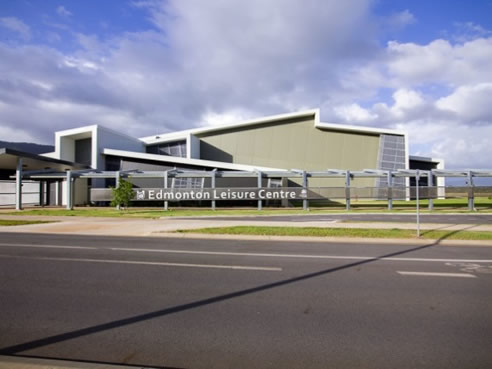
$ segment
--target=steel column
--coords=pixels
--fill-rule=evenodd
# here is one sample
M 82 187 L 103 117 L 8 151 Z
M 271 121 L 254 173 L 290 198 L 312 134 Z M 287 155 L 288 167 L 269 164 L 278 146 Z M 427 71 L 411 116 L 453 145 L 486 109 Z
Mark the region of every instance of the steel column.
M 351 171 L 347 170 L 345 176 L 345 193 L 346 205 L 346 209 L 347 211 L 350 210 L 351 206 L 350 193 L 350 187 L 351 177 L 350 172 Z
M 387 184 L 388 192 L 387 196 L 388 200 L 388 210 L 392 210 L 393 208 L 393 175 L 392 171 L 388 171 L 387 178 Z
M 66 179 L 67 185 L 66 192 L 67 190 L 66 197 L 66 208 L 69 210 L 73 210 L 73 184 L 72 171 L 68 170 L 66 174 Z
M 258 172 L 257 183 L 258 188 L 261 189 L 262 185 L 262 173 L 260 172 Z M 258 200 L 258 210 L 261 211 L 262 209 L 262 200 Z
M 16 210 L 22 210 L 22 179 L 23 163 L 22 158 L 18 158 L 17 160 L 16 175 Z
M 213 170 L 213 172 L 211 176 L 211 188 L 214 189 L 216 188 L 216 170 Z M 212 210 L 216 210 L 216 201 L 214 200 L 211 201 L 211 206 Z
M 302 171 L 303 181 L 303 188 L 305 191 L 307 197 L 308 191 L 308 178 L 307 173 L 306 171 Z M 303 199 L 303 210 L 307 211 L 308 209 L 309 211 L 309 200 L 307 198 Z
M 167 189 L 168 187 L 168 171 L 165 171 L 164 174 L 164 188 Z M 167 211 L 169 210 L 169 203 L 168 201 L 164 201 L 164 210 Z
M 432 211 L 434 209 L 434 205 L 432 196 L 432 188 L 434 185 L 433 181 L 434 182 L 432 173 L 430 170 L 428 173 L 427 180 L 427 184 L 429 188 L 428 193 L 428 209 Z M 436 189 L 436 195 L 437 193 L 437 187 Z
M 62 206 L 62 192 L 63 194 L 62 187 L 62 181 L 57 180 L 56 183 L 55 191 L 56 205 L 58 206 Z
M 46 182 L 42 181 L 39 181 L 39 205 L 40 207 L 44 207 L 44 183 Z
M 52 201 L 51 196 L 51 186 L 53 182 L 49 180 L 47 181 L 45 181 L 45 205 L 49 206 L 49 204 L 50 206 Z
M 118 189 L 120 185 L 120 171 L 116 171 L 115 174 L 115 189 Z M 120 204 L 117 204 L 116 207 L 117 210 L 120 210 Z

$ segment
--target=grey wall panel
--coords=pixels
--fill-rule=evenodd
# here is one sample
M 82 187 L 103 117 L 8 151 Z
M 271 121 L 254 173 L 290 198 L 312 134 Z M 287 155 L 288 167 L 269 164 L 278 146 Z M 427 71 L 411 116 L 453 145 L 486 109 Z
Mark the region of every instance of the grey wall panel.
M 395 171 L 399 169 L 406 169 L 405 141 L 403 136 L 391 135 L 383 134 L 385 135 L 381 135 L 378 156 L 377 169 L 384 170 L 390 170 Z M 393 178 L 393 186 L 405 186 L 405 178 Z M 378 187 L 385 187 L 388 185 L 387 178 L 383 177 L 378 179 L 376 182 Z
M 87 139 L 83 139 L 75 140 L 75 162 L 80 163 L 87 165 L 91 165 L 92 155 L 92 138 L 85 138 Z
M 187 153 L 187 144 L 186 140 L 181 140 L 179 141 L 166 143 L 162 143 L 150 145 L 146 146 L 146 152 L 149 153 L 163 155 L 181 157 L 186 157 Z

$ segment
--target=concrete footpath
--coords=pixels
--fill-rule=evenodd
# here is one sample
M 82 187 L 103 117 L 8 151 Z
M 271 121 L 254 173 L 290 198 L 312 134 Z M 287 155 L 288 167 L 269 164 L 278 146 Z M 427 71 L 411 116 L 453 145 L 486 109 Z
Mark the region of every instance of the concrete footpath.
M 190 219 L 185 217 L 163 217 L 158 219 L 138 218 L 70 217 L 48 216 L 4 216 L 0 215 L 0 219 L 37 220 L 49 220 L 55 223 L 38 224 L 15 226 L 0 226 L 0 232 L 41 233 L 89 235 L 143 237 L 178 237 L 187 238 L 250 239 L 254 240 L 258 239 L 306 241 L 305 237 L 226 235 L 213 235 L 182 233 L 174 233 L 175 231 L 211 227 L 245 226 L 312 227 L 348 228 L 399 229 L 416 229 L 416 223 L 386 222 L 364 222 L 322 221 L 305 221 L 301 222 L 283 221 L 260 221 L 246 217 L 240 220 L 227 220 L 208 217 Z M 422 223 L 420 227 L 422 231 L 429 230 L 460 231 L 487 231 L 492 232 L 492 225 L 486 224 L 448 224 Z M 444 240 L 443 243 L 485 245 L 492 245 L 492 241 L 448 241 Z M 324 237 L 308 237 L 309 241 L 321 241 L 325 242 L 331 239 Z M 337 241 L 361 241 L 360 237 L 355 239 L 336 238 Z M 375 242 L 388 242 L 388 240 L 376 239 L 364 239 L 364 241 Z M 411 239 L 407 241 L 414 243 L 419 240 Z M 428 243 L 430 240 L 421 240 Z M 403 242 L 400 238 L 397 242 Z

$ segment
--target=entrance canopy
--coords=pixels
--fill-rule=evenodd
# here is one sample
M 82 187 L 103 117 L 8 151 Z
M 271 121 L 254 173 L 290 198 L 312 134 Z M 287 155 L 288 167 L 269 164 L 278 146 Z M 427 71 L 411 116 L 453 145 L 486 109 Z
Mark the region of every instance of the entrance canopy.
M 22 166 L 23 170 L 32 171 L 53 171 L 60 172 L 69 170 L 89 168 L 85 165 L 66 161 L 43 156 L 7 148 L 0 148 L 0 168 L 5 172 L 13 172 L 17 170 L 19 159 L 22 159 Z
M 73 170 L 80 170 L 88 167 L 88 166 L 48 157 L 7 148 L 0 148 L 0 179 L 7 179 L 15 172 L 16 187 L 15 196 L 16 209 L 21 211 L 22 205 L 22 180 L 24 177 L 24 171 L 31 173 L 42 172 L 40 173 L 61 172 L 70 172 Z

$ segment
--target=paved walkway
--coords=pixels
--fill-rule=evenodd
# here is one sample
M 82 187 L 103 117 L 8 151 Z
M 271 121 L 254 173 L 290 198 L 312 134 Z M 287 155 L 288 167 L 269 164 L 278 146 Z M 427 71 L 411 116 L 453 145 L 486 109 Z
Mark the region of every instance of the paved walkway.
M 380 222 L 376 223 L 364 222 L 359 223 L 330 221 L 293 222 L 285 221 L 259 221 L 246 217 L 242 220 L 221 220 L 206 216 L 201 219 L 193 218 L 164 217 L 159 219 L 137 218 L 71 217 L 37 216 L 0 216 L 3 219 L 38 220 L 53 220 L 57 223 L 38 224 L 18 226 L 4 226 L 0 228 L 0 232 L 43 233 L 113 236 L 133 236 L 207 238 L 258 239 L 307 240 L 302 237 L 264 236 L 240 236 L 172 233 L 178 230 L 192 229 L 210 227 L 241 226 L 274 226 L 307 227 L 356 228 L 391 229 L 416 229 L 416 223 L 402 223 Z M 432 224 L 426 223 L 421 225 L 421 230 L 474 231 L 492 231 L 492 225 L 460 224 Z M 492 244 L 492 241 L 451 241 L 455 243 L 480 244 Z M 309 241 L 316 241 L 316 237 L 310 237 Z M 324 237 L 319 239 L 325 242 L 329 239 Z M 373 240 L 373 242 L 381 242 L 381 239 Z M 410 243 L 416 240 L 409 240 Z

